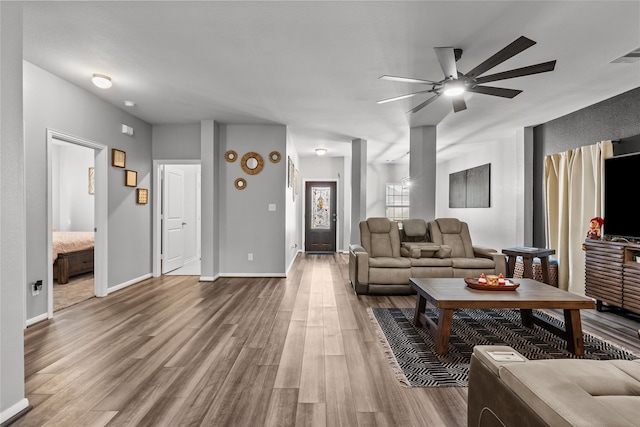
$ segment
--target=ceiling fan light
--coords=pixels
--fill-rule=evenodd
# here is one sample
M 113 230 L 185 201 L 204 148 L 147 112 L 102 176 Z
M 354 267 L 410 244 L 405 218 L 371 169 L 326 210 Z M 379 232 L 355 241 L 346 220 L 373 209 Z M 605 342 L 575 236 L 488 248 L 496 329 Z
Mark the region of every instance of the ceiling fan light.
M 445 86 L 443 93 L 445 96 L 449 96 L 451 97 L 460 95 L 465 92 L 465 89 L 463 85 L 458 83 L 452 83 Z
M 98 87 L 102 89 L 106 89 L 111 87 L 112 85 L 111 79 L 109 76 L 101 74 L 93 74 L 92 79 L 93 84 Z

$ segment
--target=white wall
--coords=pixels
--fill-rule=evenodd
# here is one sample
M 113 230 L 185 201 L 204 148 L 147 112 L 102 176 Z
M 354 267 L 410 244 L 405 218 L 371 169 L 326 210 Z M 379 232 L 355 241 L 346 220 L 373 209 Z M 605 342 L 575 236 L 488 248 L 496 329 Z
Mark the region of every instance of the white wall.
M 466 154 L 448 162 L 438 163 L 437 168 L 436 203 L 436 217 L 454 217 L 468 223 L 474 245 L 489 247 L 499 250 L 510 247 L 522 245 L 522 236 L 518 235 L 518 205 L 522 200 L 520 193 L 522 192 L 523 174 L 522 168 L 517 166 L 522 162 L 523 150 L 519 146 L 523 140 L 514 133 L 513 137 L 486 143 L 474 150 L 469 150 Z M 490 208 L 449 208 L 449 174 L 481 165 L 491 163 L 491 169 Z
M 409 176 L 409 164 L 369 164 L 367 174 L 367 217 L 386 217 L 386 184 L 391 183 L 401 183 L 402 179 Z
M 54 142 L 52 149 L 52 226 L 59 231 L 94 231 L 94 201 L 95 195 L 88 192 L 89 177 L 88 172 L 89 168 L 94 166 L 94 150 L 89 148 L 62 142 Z

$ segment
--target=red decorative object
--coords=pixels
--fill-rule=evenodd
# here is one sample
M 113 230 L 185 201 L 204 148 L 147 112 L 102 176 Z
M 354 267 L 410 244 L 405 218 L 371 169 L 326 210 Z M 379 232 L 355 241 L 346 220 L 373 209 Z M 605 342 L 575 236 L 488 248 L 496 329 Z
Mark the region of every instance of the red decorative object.
M 587 233 L 587 238 L 590 239 L 600 240 L 601 238 L 601 228 L 604 223 L 604 219 L 600 217 L 595 217 L 590 220 L 590 228 L 588 232 Z

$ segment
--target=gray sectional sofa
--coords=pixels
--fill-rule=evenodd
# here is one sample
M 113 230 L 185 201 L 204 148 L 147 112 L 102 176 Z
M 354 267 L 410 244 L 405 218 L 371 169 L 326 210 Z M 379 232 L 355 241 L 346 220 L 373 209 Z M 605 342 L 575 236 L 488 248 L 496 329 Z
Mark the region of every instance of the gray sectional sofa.
M 640 426 L 640 360 L 602 360 L 566 359 L 528 360 L 508 346 L 476 346 L 472 354 L 469 378 L 468 405 L 468 427 L 545 427 Z M 523 361 L 498 361 L 491 357 L 490 352 L 513 352 Z
M 351 245 L 349 252 L 349 277 L 356 294 L 405 294 L 413 292 L 408 282 L 411 277 L 426 278 L 477 277 L 481 274 L 506 274 L 506 257 L 493 249 L 473 245 L 467 224 L 455 218 L 441 218 L 428 222 L 421 219 L 404 220 L 400 230 L 397 222 L 382 217 L 369 219 L 359 222 L 361 245 Z

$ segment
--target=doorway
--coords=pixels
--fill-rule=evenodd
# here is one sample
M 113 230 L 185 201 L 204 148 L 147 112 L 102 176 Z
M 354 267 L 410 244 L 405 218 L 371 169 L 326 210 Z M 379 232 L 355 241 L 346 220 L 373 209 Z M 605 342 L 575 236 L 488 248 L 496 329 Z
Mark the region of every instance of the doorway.
M 154 213 L 154 260 L 153 275 L 201 275 L 201 167 L 199 161 L 154 161 L 155 175 L 157 184 L 154 189 L 155 194 Z
M 334 253 L 336 250 L 336 226 L 337 222 L 336 191 L 336 181 L 309 181 L 305 183 L 305 252 L 312 253 Z
M 47 285 L 47 304 L 48 318 L 52 317 L 55 310 L 91 297 L 107 295 L 107 173 L 108 155 L 106 146 L 87 140 L 48 129 L 47 134 L 47 248 L 48 252 Z M 57 286 L 65 287 L 64 292 L 54 291 L 54 280 Z M 54 233 L 56 233 L 56 246 L 54 247 Z M 78 246 L 69 240 L 78 240 Z M 54 305 L 54 297 L 59 296 Z M 62 247 L 57 243 L 61 240 Z

